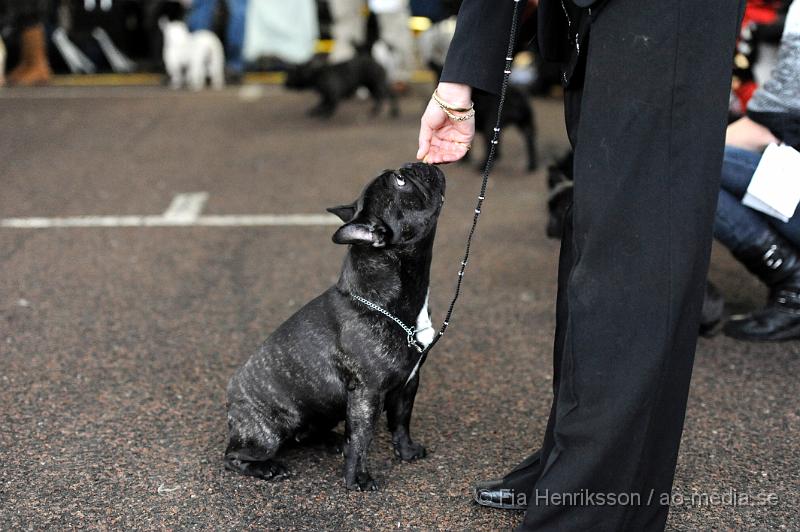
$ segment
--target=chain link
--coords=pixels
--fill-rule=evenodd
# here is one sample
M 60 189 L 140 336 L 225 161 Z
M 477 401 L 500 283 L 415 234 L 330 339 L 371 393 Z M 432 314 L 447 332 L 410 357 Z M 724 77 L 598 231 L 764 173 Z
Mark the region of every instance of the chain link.
M 350 294 L 352 298 L 358 301 L 373 310 L 382 314 L 392 320 L 406 332 L 407 336 L 407 342 L 409 346 L 413 346 L 418 352 L 422 353 L 424 349 L 415 339 L 416 330 L 415 327 L 409 327 L 401 320 L 390 313 L 390 312 L 376 304 L 360 296 L 354 294 Z

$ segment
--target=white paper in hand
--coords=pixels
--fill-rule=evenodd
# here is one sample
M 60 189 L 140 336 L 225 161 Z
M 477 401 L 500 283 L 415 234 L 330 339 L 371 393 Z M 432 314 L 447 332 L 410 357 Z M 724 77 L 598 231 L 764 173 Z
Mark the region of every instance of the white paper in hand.
M 770 144 L 765 151 L 752 178 L 742 202 L 744 205 L 786 222 L 793 216 L 800 200 L 800 152 L 789 146 L 783 145 Z

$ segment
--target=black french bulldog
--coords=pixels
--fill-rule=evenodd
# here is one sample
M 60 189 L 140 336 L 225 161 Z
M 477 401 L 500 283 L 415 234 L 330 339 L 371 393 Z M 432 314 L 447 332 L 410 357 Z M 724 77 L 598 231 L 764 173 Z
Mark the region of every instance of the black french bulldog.
M 285 84 L 287 88 L 296 90 L 313 89 L 320 95 L 320 102 L 308 111 L 309 115 L 328 119 L 334 114 L 340 102 L 353 96 L 359 87 L 365 87 L 369 92 L 373 101 L 372 115 L 377 115 L 381 112 L 384 101 L 389 100 L 391 116 L 396 117 L 400 114 L 396 96 L 389 86 L 386 70 L 372 56 L 369 50 L 361 46 L 352 60 L 330 65 L 325 58 L 318 56 L 306 63 L 288 69 Z
M 533 172 L 538 166 L 538 161 L 536 149 L 536 132 L 533 108 L 524 92 L 510 84 L 507 88 L 500 128 L 504 129 L 510 126 L 515 126 L 523 136 L 527 155 L 526 171 Z M 480 168 L 485 167 L 497 118 L 497 110 L 499 102 L 499 97 L 483 91 L 475 90 L 472 96 L 475 112 L 475 119 L 476 133 L 483 135 L 487 149 L 484 161 Z M 495 161 L 500 160 L 500 144 L 495 147 Z
M 430 326 L 427 299 L 432 251 L 438 217 L 444 201 L 445 177 L 436 166 L 418 163 L 383 172 L 369 184 L 354 203 L 329 209 L 346 223 L 333 234 L 334 243 L 350 245 L 338 283 L 299 310 L 272 333 L 253 356 L 234 374 L 227 388 L 229 440 L 224 459 L 227 469 L 263 479 L 277 479 L 287 476 L 287 469 L 273 458 L 284 445 L 321 438 L 330 441 L 331 430 L 342 420 L 346 420 L 344 481 L 347 489 L 366 490 L 378 489 L 368 470 L 367 455 L 379 417 L 385 409 L 396 455 L 403 461 L 425 457 L 425 447 L 411 440 L 409 425 L 420 376 L 413 370 L 419 360 L 418 350 L 409 346 L 408 335 L 397 323 L 353 298 L 358 295 L 388 311 L 408 326 L 417 323 L 417 338 L 424 346 L 433 339 L 432 327 L 420 333 L 420 323 Z

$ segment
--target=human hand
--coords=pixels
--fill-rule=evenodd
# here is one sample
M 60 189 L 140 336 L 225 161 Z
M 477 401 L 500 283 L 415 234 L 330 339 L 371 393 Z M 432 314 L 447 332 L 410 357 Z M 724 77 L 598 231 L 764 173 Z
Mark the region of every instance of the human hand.
M 745 116 L 727 126 L 725 144 L 751 151 L 761 152 L 771 143 L 780 143 L 779 139 L 773 135 L 769 129 Z
M 454 162 L 464 157 L 470 147 L 475 134 L 475 121 L 474 117 L 462 122 L 451 120 L 435 101 L 431 98 L 421 120 L 417 158 L 427 163 L 433 164 Z M 449 83 L 440 83 L 437 89 L 439 97 L 450 105 L 466 108 L 471 105 L 471 89 L 468 85 Z

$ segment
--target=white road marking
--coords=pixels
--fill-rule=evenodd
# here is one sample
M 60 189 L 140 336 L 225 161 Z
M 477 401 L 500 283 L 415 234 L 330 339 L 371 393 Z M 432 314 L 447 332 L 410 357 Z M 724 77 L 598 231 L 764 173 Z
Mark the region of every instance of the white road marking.
M 167 218 L 162 215 L 150 216 L 82 216 L 58 218 L 45 218 L 41 217 L 25 218 L 12 218 L 0 219 L 0 228 L 40 229 L 51 228 L 91 228 L 114 227 L 189 227 L 193 226 L 214 227 L 259 226 L 330 226 L 341 225 L 341 221 L 337 216 L 321 214 L 299 214 L 277 215 L 266 214 L 262 215 L 234 215 L 200 216 L 193 220 Z
M 176 220 L 195 221 L 199 217 L 208 198 L 208 192 L 197 192 L 195 193 L 185 193 L 177 194 L 173 199 L 170 205 L 164 213 L 162 217 L 172 220 Z
M 341 225 L 340 218 L 330 214 L 265 214 L 243 215 L 200 215 L 209 196 L 206 192 L 177 194 L 163 215 L 90 216 L 8 218 L 0 219 L 0 228 L 35 229 L 58 228 L 100 228 L 123 227 L 191 227 L 195 226 L 210 227 L 261 226 L 330 226 Z
M 196 225 L 203 226 L 300 226 L 308 225 L 315 226 L 320 226 L 341 225 L 342 223 L 340 219 L 334 215 L 328 214 L 297 214 L 275 215 L 266 214 L 264 215 L 233 215 L 203 216 L 198 218 Z
M 195 93 L 184 91 L 173 91 L 158 87 L 139 86 L 101 87 L 83 87 L 77 86 L 73 87 L 67 86 L 45 87 L 30 91 L 20 89 L 0 91 L 0 100 L 81 100 L 85 99 L 98 100 L 116 100 L 120 99 L 133 100 L 208 98 L 215 98 L 230 97 L 230 93 L 226 90 L 220 91 L 206 91 Z

